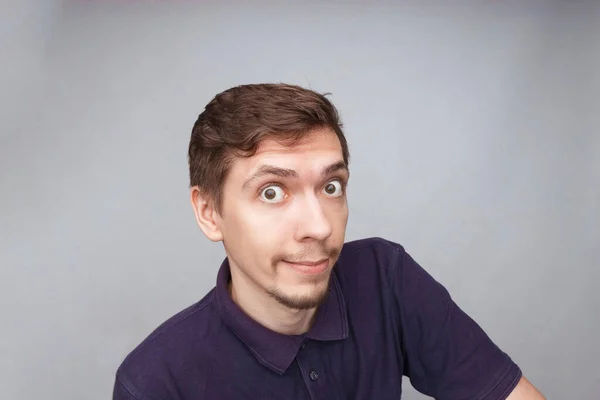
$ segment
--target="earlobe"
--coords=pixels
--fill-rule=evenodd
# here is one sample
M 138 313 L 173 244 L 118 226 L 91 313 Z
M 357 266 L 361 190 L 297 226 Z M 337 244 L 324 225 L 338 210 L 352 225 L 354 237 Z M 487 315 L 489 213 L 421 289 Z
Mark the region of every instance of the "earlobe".
M 208 196 L 203 195 L 198 187 L 195 186 L 191 188 L 190 197 L 191 202 L 196 218 L 197 224 L 209 240 L 216 242 L 223 240 L 223 235 L 217 223 L 217 213 L 214 207 L 213 202 L 209 200 Z

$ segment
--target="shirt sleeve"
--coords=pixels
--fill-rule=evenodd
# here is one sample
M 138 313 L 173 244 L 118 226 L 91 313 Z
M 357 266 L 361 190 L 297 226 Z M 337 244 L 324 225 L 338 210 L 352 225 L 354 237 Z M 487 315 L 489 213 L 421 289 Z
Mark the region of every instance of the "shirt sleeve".
M 134 393 L 138 391 L 130 385 L 124 378 L 117 374 L 114 385 L 113 391 L 113 395 L 112 400 L 141 400 L 142 398 L 140 395 L 139 397 Z
M 520 368 L 490 338 L 477 323 L 455 304 L 447 290 L 420 266 L 402 247 L 398 245 L 395 269 L 392 276 L 392 289 L 400 319 L 404 374 L 409 378 L 414 388 L 420 392 L 439 400 L 457 400 L 461 399 L 486 400 L 504 400 L 516 386 L 522 374 Z

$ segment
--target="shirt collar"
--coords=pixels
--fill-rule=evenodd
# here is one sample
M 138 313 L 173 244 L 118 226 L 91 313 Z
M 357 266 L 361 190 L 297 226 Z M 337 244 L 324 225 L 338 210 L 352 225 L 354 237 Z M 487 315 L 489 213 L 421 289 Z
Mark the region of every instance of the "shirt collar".
M 315 340 L 324 341 L 340 340 L 348 337 L 348 324 L 344 298 L 334 269 L 331 276 L 327 297 L 316 313 L 313 325 L 305 335 L 284 335 L 271 330 L 263 326 L 251 318 L 232 300 L 228 290 L 228 284 L 231 277 L 228 259 L 226 258 L 223 262 L 218 273 L 216 287 L 216 301 L 222 320 L 251 351 L 256 358 L 258 362 L 279 374 L 283 374 L 294 360 L 305 337 Z

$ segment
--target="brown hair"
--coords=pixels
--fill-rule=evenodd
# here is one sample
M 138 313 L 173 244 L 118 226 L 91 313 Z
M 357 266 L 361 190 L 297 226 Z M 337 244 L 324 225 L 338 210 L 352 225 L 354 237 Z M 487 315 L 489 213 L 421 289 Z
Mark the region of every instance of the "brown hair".
M 327 94 L 322 94 L 295 85 L 281 84 L 249 84 L 231 88 L 216 95 L 207 105 L 193 126 L 188 153 L 190 187 L 197 186 L 201 192 L 213 200 L 217 211 L 221 212 L 222 196 L 222 187 L 234 157 L 249 157 L 255 153 L 261 141 L 267 138 L 273 139 L 291 146 L 303 139 L 308 133 L 318 128 L 328 128 L 335 132 L 341 144 L 344 163 L 349 164 L 349 151 L 337 110 L 333 104 L 326 98 Z

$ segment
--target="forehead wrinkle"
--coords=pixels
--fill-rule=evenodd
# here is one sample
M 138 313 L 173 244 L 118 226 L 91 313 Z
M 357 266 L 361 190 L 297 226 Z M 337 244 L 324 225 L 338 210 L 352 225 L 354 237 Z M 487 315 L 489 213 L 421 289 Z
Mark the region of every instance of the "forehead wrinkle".
M 324 136 L 311 136 L 321 143 L 316 143 L 312 140 L 306 140 L 294 146 L 287 146 L 272 139 L 268 139 L 261 143 L 252 157 L 242 161 L 242 165 L 238 166 L 238 173 L 249 176 L 245 173 L 253 174 L 244 180 L 241 188 L 246 188 L 253 182 L 262 177 L 271 175 L 283 178 L 299 178 L 299 171 L 307 168 L 311 170 L 309 174 L 317 173 L 322 177 L 341 171 L 349 173 L 347 165 L 340 158 L 341 151 L 337 137 L 334 144 Z M 316 171 L 314 161 L 323 158 L 336 161 Z M 308 159 L 312 160 L 309 167 L 305 164 Z
M 291 169 L 284 168 L 278 167 L 271 165 L 265 164 L 261 164 L 258 168 L 256 172 L 243 184 L 243 189 L 250 185 L 254 181 L 265 176 L 277 176 L 283 178 L 298 178 L 299 176 L 297 172 Z

